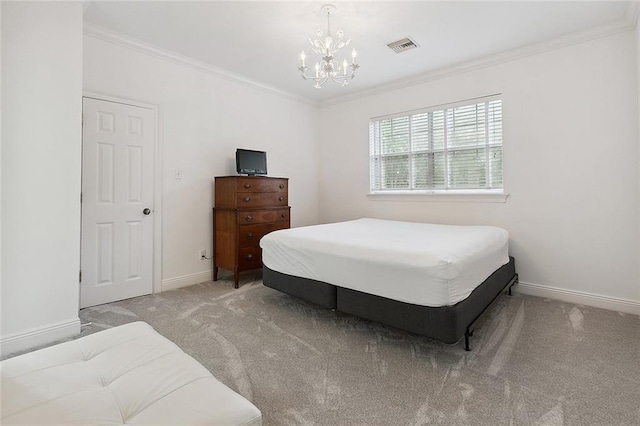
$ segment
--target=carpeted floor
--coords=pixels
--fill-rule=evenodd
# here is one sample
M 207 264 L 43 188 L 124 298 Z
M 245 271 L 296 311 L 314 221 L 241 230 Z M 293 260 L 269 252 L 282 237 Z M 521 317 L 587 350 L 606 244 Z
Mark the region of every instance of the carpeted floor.
M 486 425 L 597 425 L 640 425 L 640 317 L 521 295 L 502 296 L 482 318 L 471 341 L 472 352 L 465 352 L 462 343 L 448 345 L 382 325 L 315 306 L 263 286 L 258 275 L 243 275 L 239 289 L 235 290 L 228 279 L 85 309 L 80 312 L 81 321 L 93 323 L 82 330 L 84 334 L 136 320 L 144 320 L 207 367 L 218 379 L 250 400 L 263 412 L 264 425 L 420 425 L 425 424 Z

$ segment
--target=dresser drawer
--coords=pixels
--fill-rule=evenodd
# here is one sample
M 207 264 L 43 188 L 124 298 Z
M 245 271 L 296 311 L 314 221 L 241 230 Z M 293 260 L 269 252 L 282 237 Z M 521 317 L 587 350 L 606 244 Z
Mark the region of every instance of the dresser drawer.
M 240 208 L 269 207 L 286 206 L 288 205 L 288 200 L 287 193 L 265 192 L 261 193 L 237 193 L 237 206 Z
M 259 242 L 262 237 L 270 232 L 281 229 L 286 229 L 289 227 L 287 221 L 280 221 L 280 222 L 261 224 L 243 225 L 239 227 L 239 244 L 241 248 L 250 247 L 259 247 Z
M 283 179 L 271 178 L 267 179 L 245 178 L 237 178 L 237 192 L 275 192 L 286 193 L 288 189 L 288 183 L 287 179 Z M 242 205 L 239 202 L 238 205 Z
M 289 219 L 289 208 L 285 208 L 283 209 L 257 210 L 242 210 L 238 211 L 238 220 L 240 225 L 253 224 L 259 224 L 277 222 L 286 222 L 288 225 Z
M 261 253 L 261 249 L 258 247 L 251 247 L 249 248 L 240 248 L 238 256 L 238 264 L 239 268 L 244 269 L 256 269 L 262 267 Z

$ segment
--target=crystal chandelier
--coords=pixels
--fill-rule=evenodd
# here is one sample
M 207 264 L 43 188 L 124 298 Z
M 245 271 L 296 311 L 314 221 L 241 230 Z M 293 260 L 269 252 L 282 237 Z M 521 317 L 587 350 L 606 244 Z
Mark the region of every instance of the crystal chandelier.
M 354 48 L 352 51 L 350 65 L 345 57 L 341 65 L 335 59 L 334 54 L 344 47 L 348 46 L 351 40 L 343 41 L 344 33 L 341 29 L 337 31 L 334 38 L 331 33 L 330 20 L 330 14 L 336 10 L 336 6 L 329 4 L 324 4 L 321 9 L 327 16 L 327 30 L 325 34 L 320 28 L 316 32 L 317 39 L 308 39 L 312 46 L 312 50 L 320 56 L 320 61 L 315 63 L 315 74 L 307 75 L 306 56 L 303 50 L 300 55 L 301 66 L 297 68 L 301 71 L 303 79 L 307 80 L 311 80 L 315 82 L 314 87 L 319 89 L 326 81 L 330 80 L 343 86 L 348 85 L 350 80 L 354 77 L 356 71 L 359 67 L 356 61 L 356 52 Z

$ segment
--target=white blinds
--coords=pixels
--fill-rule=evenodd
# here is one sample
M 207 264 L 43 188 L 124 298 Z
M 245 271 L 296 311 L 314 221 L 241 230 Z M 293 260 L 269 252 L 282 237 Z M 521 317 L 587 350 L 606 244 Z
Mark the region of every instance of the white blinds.
M 372 119 L 370 123 L 370 179 L 372 192 L 419 190 L 498 189 L 503 188 L 502 173 L 502 102 L 494 96 L 435 108 L 422 110 L 406 115 Z

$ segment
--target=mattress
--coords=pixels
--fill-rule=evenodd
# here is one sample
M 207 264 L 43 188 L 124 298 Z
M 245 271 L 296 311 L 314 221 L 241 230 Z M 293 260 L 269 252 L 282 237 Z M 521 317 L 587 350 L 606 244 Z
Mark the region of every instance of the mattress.
M 489 226 L 462 226 L 404 222 L 366 218 L 350 221 L 273 231 L 260 240 L 263 264 L 271 270 L 285 274 L 311 279 L 358 291 L 407 303 L 432 307 L 451 306 L 467 298 L 471 292 L 499 268 L 509 262 L 508 251 L 508 233 L 505 229 Z

